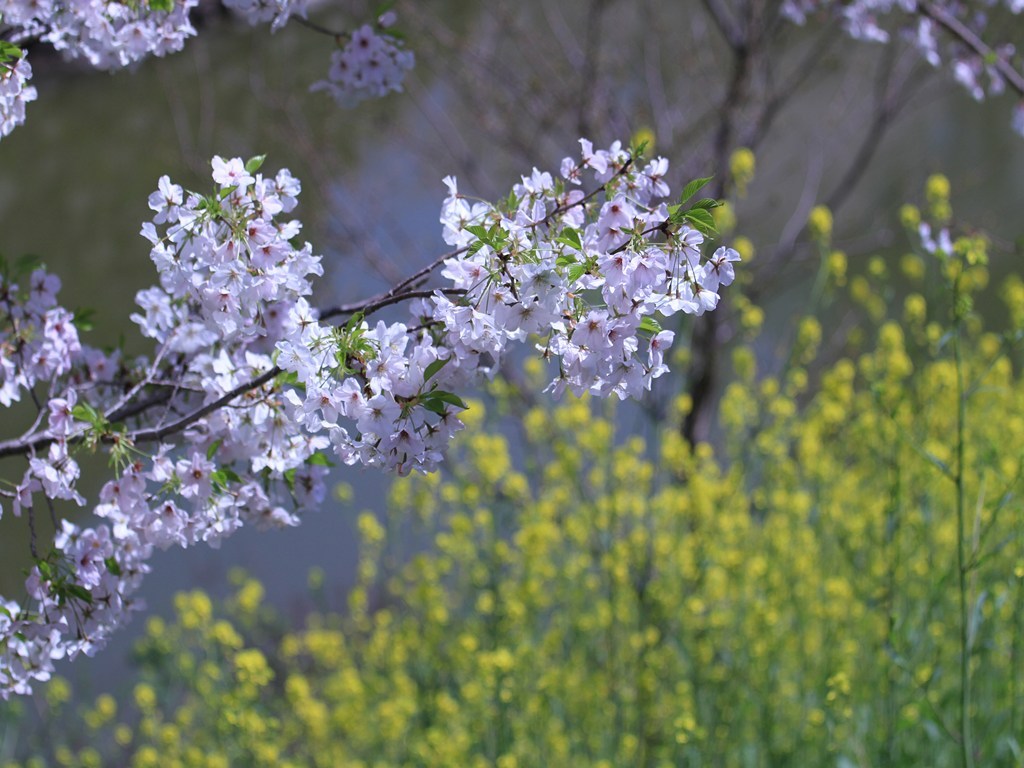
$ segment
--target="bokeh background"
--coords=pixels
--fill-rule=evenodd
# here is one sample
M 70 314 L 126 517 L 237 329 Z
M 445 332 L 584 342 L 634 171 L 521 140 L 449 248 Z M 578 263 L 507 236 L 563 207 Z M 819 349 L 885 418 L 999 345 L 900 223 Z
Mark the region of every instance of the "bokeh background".
M 684 471 L 663 456 L 671 433 L 711 446 L 722 482 L 747 500 L 725 530 L 704 529 L 701 547 L 731 546 L 738 565 L 759 558 L 784 571 L 805 546 L 817 553 L 805 572 L 794 566 L 792 600 L 811 613 L 785 630 L 801 641 L 733 668 L 727 661 L 741 632 L 749 643 L 776 635 L 750 618 L 779 595 L 736 618 L 736 595 L 720 584 L 709 594 L 691 572 L 687 588 L 706 603 L 684 609 L 713 618 L 721 604 L 724 622 L 694 634 L 679 663 L 716 669 L 703 684 L 724 686 L 721 676 L 742 668 L 765 702 L 744 715 L 736 692 L 730 723 L 773 717 L 773 704 L 787 700 L 785 654 L 806 659 L 824 698 L 865 664 L 879 681 L 903 680 L 890 669 L 895 659 L 857 649 L 835 669 L 812 660 L 815 612 L 814 584 L 828 592 L 829 558 L 877 541 L 864 534 L 801 528 L 827 503 L 755 499 L 759 485 L 795 461 L 787 494 L 812 493 L 812 469 L 800 463 L 795 427 L 757 460 L 739 448 L 766 427 L 759 417 L 719 410 L 730 382 L 747 388 L 753 414 L 765 405 L 762 381 L 782 382 L 795 366 L 808 372 L 810 387 L 788 393 L 795 418 L 823 396 L 826 374 L 860 342 L 872 350 L 887 316 L 902 320 L 905 297 L 919 291 L 943 301 L 941 270 L 928 267 L 930 294 L 899 264 L 911 247 L 898 212 L 905 201 L 924 205 L 926 179 L 941 172 L 951 183 L 956 219 L 991 236 L 988 291 L 976 304 L 977 315 L 997 331 L 1012 330 L 1012 319 L 993 296 L 1019 267 L 1024 141 L 1009 130 L 1010 99 L 974 103 L 947 73 L 930 68 L 902 43 L 885 46 L 852 42 L 832 23 L 796 27 L 772 22 L 773 3 L 734 3 L 728 8 L 759 42 L 741 64 L 704 3 L 616 2 L 451 2 L 399 3 L 400 27 L 418 60 L 402 94 L 344 109 L 308 87 L 325 72 L 332 41 L 293 24 L 278 33 L 246 27 L 214 7 L 204 7 L 198 36 L 179 54 L 112 75 L 78 69 L 41 48 L 31 52 L 39 100 L 29 106 L 27 124 L 0 142 L 0 249 L 7 256 L 35 253 L 64 280 L 63 304 L 94 309 L 92 342 L 148 351 L 128 320 L 134 293 L 155 281 L 139 226 L 149 217 L 145 201 L 162 173 L 189 188 L 206 186 L 210 157 L 267 154 L 266 168 L 288 167 L 304 183 L 298 214 L 327 271 L 316 298 L 324 305 L 366 297 L 419 268 L 444 250 L 437 219 L 447 173 L 469 194 L 495 199 L 534 166 L 553 170 L 584 135 L 600 145 L 641 136 L 672 162 L 673 189 L 692 177 L 715 174 L 715 193 L 729 200 L 724 238 L 745 237 L 757 251 L 736 298 L 728 297 L 712 321 L 681 325 L 677 345 L 690 350 L 646 403 L 603 415 L 612 442 L 587 454 L 597 464 L 629 446 L 635 471 L 685 495 L 702 463 L 688 452 Z M 358 581 L 376 608 L 396 602 L 395 615 L 417 616 L 417 608 L 369 587 L 358 571 L 360 512 L 392 521 L 390 567 L 395 574 L 414 552 L 432 551 L 455 511 L 417 512 L 403 493 L 386 514 L 391 477 L 340 468 L 337 495 L 295 529 L 270 533 L 240 532 L 220 549 L 159 552 L 143 591 L 152 616 L 172 617 L 178 591 L 202 588 L 217 597 L 237 588 L 236 567 L 256 578 L 285 625 L 299 627 L 313 608 L 341 611 Z M 929 716 L 928 677 L 916 660 L 890 712 L 868 712 L 861 731 L 812 700 L 778 716 L 789 741 L 766 747 L 742 728 L 716 732 L 698 692 L 675 691 L 699 703 L 668 718 L 677 733 L 686 765 L 926 764 L 957 764 L 956 734 L 941 733 L 956 706 L 953 682 Z M 77 704 L 105 691 L 128 700 L 138 672 L 125 661 L 147 628 L 141 617 L 98 658 L 66 666 Z M 509 447 L 477 448 L 481 474 L 466 480 L 454 465 L 431 483 L 476 484 L 486 497 L 508 480 L 498 468 L 531 458 L 530 441 L 513 438 Z M 490 391 L 473 394 L 492 418 L 482 431 L 516 436 L 538 396 Z M 885 597 L 857 585 L 857 572 L 874 567 L 851 556 L 847 571 L 837 567 L 834 601 L 846 604 L 862 628 Z M 0 585 L 16 592 L 27 560 L 27 532 L 6 517 L 0 524 Z M 986 734 L 987 759 L 1022 764 L 1007 740 L 1022 723 L 1016 711 Z M 373 13 L 367 4 L 343 2 L 320 5 L 315 17 L 331 28 L 351 28 Z M 572 753 L 618 765 L 651 763 L 617 743 Z M 519 488 L 495 536 L 513 540 L 530 495 Z M 865 478 L 893 466 L 887 459 L 868 465 L 850 453 L 829 471 Z M 933 752 L 899 751 L 895 732 L 906 725 L 908 744 L 924 733 L 926 719 L 937 733 Z M 544 383 L 524 361 L 507 370 L 508 381 L 536 394 Z M 809 332 L 799 318 L 818 315 L 817 351 L 804 362 L 794 351 Z M 775 507 L 785 507 L 792 530 L 777 538 L 758 527 Z M 828 234 L 807 230 L 808 215 L 820 203 L 829 205 L 836 225 Z M 928 662 L 955 678 L 956 653 L 936 641 Z M 916 358 L 913 391 L 922 410 L 929 401 L 922 388 L 938 374 Z M 512 732 L 479 741 L 489 766 L 516 737 Z M 882 310 L 851 290 L 844 275 L 874 275 L 868 289 Z M 588 523 L 609 537 L 628 540 L 635 524 Z M 557 747 L 519 757 L 521 765 L 556 764 Z M 854 488 L 846 488 L 849 515 L 874 520 Z M 852 744 L 887 726 L 881 746 L 858 755 Z M 846 441 L 884 428 L 849 429 L 863 414 L 847 409 Z M 1002 28 L 1005 40 L 1024 40 L 1021 19 L 1010 17 Z M 994 651 L 1005 675 L 1020 677 L 1020 660 Z M 7 734 L 4 758 L 36 748 Z M 834 739 L 802 740 L 797 724 L 816 726 Z M 699 559 L 701 550 L 679 530 L 672 544 Z M 944 353 L 923 335 L 914 353 L 939 359 Z M 728 757 L 736 733 L 749 736 L 746 756 Z M 545 471 L 535 466 L 526 483 L 543 497 Z M 426 764 L 427 757 L 383 756 L 380 764 Z M 1009 400 L 985 411 L 994 423 L 1008 417 Z M 459 556 L 475 563 L 490 545 L 479 542 Z M 1008 574 L 1016 562 L 1006 544 L 996 558 Z M 843 277 L 828 257 L 835 250 L 846 254 Z M 564 603 L 584 612 L 586 601 L 570 591 Z M 901 707 L 917 702 L 918 722 L 904 719 Z M 757 168 L 744 168 L 742 148 L 751 148 Z M 1003 386 L 1015 387 L 1011 351 Z M 692 738 L 703 744 L 700 757 L 683 749 Z M 750 353 L 748 367 L 734 363 L 737 348 Z M 597 643 L 616 665 L 630 660 Z M 419 529 L 402 521 L 419 517 L 435 523 Z M 1020 623 L 1004 630 L 1017 649 Z M 936 605 L 949 607 L 950 593 L 937 590 Z M 941 565 L 926 559 L 926 570 L 940 579 Z M 368 721 L 388 721 L 367 703 Z M 953 440 L 954 433 L 928 433 L 928 440 Z M 924 440 L 909 415 L 903 428 Z M 42 698 L 32 709 L 51 720 Z M 941 558 L 942 535 L 929 552 Z M 318 568 L 313 596 L 307 578 Z M 582 729 L 607 729 L 597 719 Z M 567 497 L 563 515 L 577 514 Z

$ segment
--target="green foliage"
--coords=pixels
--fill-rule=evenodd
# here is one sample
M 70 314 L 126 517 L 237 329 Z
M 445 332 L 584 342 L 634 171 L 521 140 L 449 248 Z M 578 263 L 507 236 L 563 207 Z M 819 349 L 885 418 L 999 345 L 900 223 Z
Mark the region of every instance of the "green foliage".
M 674 224 L 687 224 L 707 237 L 714 237 L 718 234 L 716 225 L 711 211 L 721 205 L 720 201 L 710 198 L 703 198 L 689 206 L 685 204 L 711 181 L 713 177 L 706 177 L 692 180 L 684 187 L 678 204 L 669 206 L 669 221 Z
M 25 52 L 17 45 L 5 40 L 0 40 L 0 65 L 6 65 L 23 57 Z

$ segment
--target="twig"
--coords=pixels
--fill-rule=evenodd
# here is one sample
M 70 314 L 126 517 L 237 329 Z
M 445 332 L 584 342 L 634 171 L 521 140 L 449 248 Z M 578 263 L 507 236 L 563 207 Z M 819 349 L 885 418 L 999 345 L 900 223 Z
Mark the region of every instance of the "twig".
M 311 30 L 334 38 L 339 42 L 349 37 L 348 33 L 335 31 L 327 28 L 302 16 L 295 15 L 289 19 Z
M 107 410 L 104 416 L 108 421 L 112 420 L 112 414 L 116 413 L 122 409 L 145 387 L 152 382 L 159 366 L 166 354 L 169 348 L 169 340 L 162 343 L 158 351 L 146 373 L 117 403 Z
M 413 290 L 389 296 L 385 295 L 377 298 L 332 308 L 326 311 L 321 315 L 321 319 L 327 319 L 338 316 L 351 316 L 361 312 L 367 315 L 384 307 L 402 302 L 408 299 L 421 298 L 429 298 L 441 289 L 424 289 L 422 290 Z M 461 295 L 467 292 L 463 289 L 445 289 L 442 293 L 454 295 Z
M 892 120 L 900 107 L 902 94 L 899 86 L 890 90 L 895 62 L 891 49 L 887 49 L 887 53 L 880 69 L 878 84 L 878 105 L 867 133 L 845 173 L 826 203 L 832 211 L 841 206 L 866 170 Z
M 200 419 L 222 407 L 237 397 L 265 384 L 284 371 L 279 367 L 275 366 L 265 373 L 234 388 L 216 400 L 190 412 L 176 421 L 158 428 L 147 429 L 128 433 L 127 438 L 135 444 L 160 440 L 167 436 L 183 430 Z M 109 438 L 104 441 L 109 442 L 114 438 Z
M 721 311 L 703 315 L 694 323 L 691 341 L 692 356 L 689 374 L 688 391 L 692 405 L 683 422 L 681 431 L 686 441 L 693 445 L 706 439 L 710 429 L 711 413 L 717 370 L 718 346 L 716 342 L 721 321 Z M 722 7 L 714 0 L 705 0 L 705 6 L 728 41 L 733 57 L 733 71 L 726 94 L 720 108 L 720 118 L 714 140 L 714 168 L 725 168 L 734 139 L 739 112 L 746 100 L 753 62 L 757 49 L 754 43 L 756 35 L 748 30 L 741 30 L 738 23 L 735 28 L 726 25 Z M 715 179 L 711 195 L 714 199 L 724 197 L 726 189 L 724 178 Z
M 996 51 L 989 46 L 971 30 L 956 18 L 943 9 L 923 0 L 918 0 L 917 9 L 919 13 L 933 20 L 970 48 L 987 63 L 992 65 L 1014 90 L 1024 97 L 1024 76 Z

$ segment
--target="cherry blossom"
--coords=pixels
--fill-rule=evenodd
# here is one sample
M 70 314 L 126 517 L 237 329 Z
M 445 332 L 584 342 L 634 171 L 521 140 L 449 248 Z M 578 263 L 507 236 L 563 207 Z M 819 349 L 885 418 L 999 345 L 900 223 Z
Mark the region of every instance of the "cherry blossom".
M 0 137 L 10 134 L 13 129 L 24 122 L 26 105 L 37 98 L 36 88 L 27 84 L 32 76 L 32 70 L 25 55 L 7 60 L 0 58 Z
M 51 45 L 69 58 L 82 59 L 98 69 L 118 69 L 150 55 L 164 55 L 181 49 L 186 39 L 196 33 L 188 16 L 199 0 L 139 0 L 135 2 L 110 2 L 106 0 L 51 0 L 47 2 L 16 1 L 3 4 L 3 24 L 15 28 L 14 42 L 36 38 Z
M 277 31 L 285 25 L 291 16 L 307 17 L 308 0 L 223 0 L 224 5 L 247 20 L 251 25 L 255 25 L 271 22 L 272 31 Z
M 37 98 L 36 88 L 27 84 L 33 73 L 22 48 L 35 40 L 50 45 L 68 59 L 82 61 L 97 69 L 114 70 L 129 66 L 149 56 L 162 56 L 182 50 L 186 40 L 197 34 L 190 18 L 200 0 L 13 0 L 0 6 L 0 139 L 25 121 L 25 105 Z M 414 65 L 414 56 L 390 30 L 397 19 L 393 11 L 386 12 L 372 25 L 361 25 L 350 34 L 336 33 L 306 21 L 309 0 L 223 0 L 225 6 L 252 24 L 270 23 L 275 32 L 294 18 L 300 18 L 308 29 L 334 37 L 339 46 L 332 55 L 327 79 L 312 86 L 316 90 L 328 90 L 340 103 L 350 104 L 401 90 L 404 76 Z M 159 195 L 171 194 L 172 190 L 160 190 Z
M 324 90 L 331 94 L 341 105 L 353 105 L 365 99 L 381 97 L 391 92 L 401 92 L 405 73 L 414 67 L 414 55 L 404 48 L 400 40 L 385 31 L 384 24 L 379 21 L 376 27 L 367 24 L 362 26 L 354 32 L 343 46 L 333 52 L 327 78 L 314 84 L 312 90 Z M 393 14 L 389 14 L 384 20 L 388 22 L 393 21 Z
M 803 25 L 810 17 L 829 14 L 837 16 L 850 36 L 865 41 L 885 43 L 890 41 L 894 32 L 915 47 L 925 60 L 935 67 L 946 64 L 956 80 L 977 100 L 1002 94 L 1011 86 L 1021 100 L 1015 109 L 1011 122 L 1013 129 L 1024 137 L 1024 119 L 1019 118 L 1024 109 L 1024 74 L 1013 64 L 1021 62 L 1013 41 L 990 45 L 981 38 L 989 25 L 990 16 L 1002 6 L 1003 11 L 1015 15 L 1024 11 L 1022 0 L 981 0 L 977 2 L 952 2 L 948 0 L 857 0 L 853 2 L 838 2 L 834 0 L 785 0 L 781 8 L 782 15 L 795 23 Z
M 467 202 L 450 176 L 440 218 L 442 238 L 455 248 L 382 295 L 345 307 L 318 310 L 309 304 L 313 278 L 322 274 L 321 259 L 300 239 L 301 223 L 292 217 L 302 185 L 285 169 L 269 176 L 261 170 L 263 159 L 213 158 L 210 192 L 187 191 L 163 175 L 148 202 L 154 216 L 141 227 L 160 283 L 139 293 L 133 320 L 156 347 L 152 356 L 126 360 L 82 344 L 72 315 L 57 303 L 60 281 L 44 270 L 0 270 L 0 404 L 8 405 L 28 394 L 40 404 L 37 422 L 22 436 L 0 442 L 0 456 L 24 455 L 24 474 L 0 485 L 15 515 L 29 520 L 60 503 L 87 504 L 78 489 L 80 450 L 108 453 L 115 471 L 92 504 L 95 525 L 60 520 L 50 551 L 37 551 L 36 536 L 24 603 L 3 600 L 0 609 L 0 696 L 27 693 L 33 681 L 47 680 L 57 660 L 97 652 L 140 605 L 135 596 L 155 548 L 215 546 L 246 524 L 262 529 L 291 526 L 324 501 L 330 464 L 365 465 L 400 474 L 436 469 L 450 440 L 462 429 L 463 391 L 495 373 L 514 345 L 535 349 L 553 368 L 549 391 L 636 398 L 668 371 L 664 356 L 676 337 L 657 318 L 711 311 L 733 278 L 737 252 L 720 246 L 708 260 L 700 254 L 711 231 L 710 200 L 690 202 L 706 179 L 689 184 L 680 203 L 669 205 L 665 158 L 645 162 L 617 143 L 603 150 L 582 139 L 580 158 L 563 160 L 560 175 L 533 169 L 500 205 Z M 409 306 L 406 322 L 369 321 L 370 314 L 396 303 Z

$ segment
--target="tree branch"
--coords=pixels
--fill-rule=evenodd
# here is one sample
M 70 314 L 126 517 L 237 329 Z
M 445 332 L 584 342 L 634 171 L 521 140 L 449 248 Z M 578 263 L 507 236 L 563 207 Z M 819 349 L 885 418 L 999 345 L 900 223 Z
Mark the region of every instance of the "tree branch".
M 200 419 L 226 405 L 239 396 L 244 394 L 265 384 L 284 371 L 279 367 L 275 366 L 257 377 L 237 386 L 219 398 L 191 412 L 171 423 L 160 427 L 128 433 L 127 438 L 134 444 L 157 441 L 165 437 L 183 430 Z M 114 438 L 112 437 L 103 442 L 112 442 Z
M 417 288 L 430 273 L 447 260 L 465 253 L 470 249 L 466 246 L 447 252 L 385 292 L 360 302 L 330 308 L 319 315 L 322 320 L 342 316 L 351 316 L 361 312 L 367 315 L 380 309 L 406 300 L 433 296 L 438 289 Z M 127 394 L 107 410 L 104 416 L 108 422 L 115 423 L 144 413 L 153 407 L 170 401 L 178 390 L 177 386 L 156 382 L 157 367 L 168 349 L 165 343 L 161 348 L 143 378 L 131 387 Z M 190 412 L 167 425 L 105 436 L 102 441 L 108 444 L 117 439 L 127 439 L 134 443 L 155 441 L 180 431 L 241 395 L 266 383 L 283 371 L 276 366 L 269 371 L 239 386 L 212 402 Z M 27 433 L 18 438 L 0 442 L 0 457 L 31 454 L 46 448 L 60 439 L 65 439 L 69 445 L 80 445 L 87 437 L 86 431 L 67 437 L 54 435 L 46 431 L 41 433 Z M 531 230 L 546 225 L 555 217 L 575 207 L 585 205 L 605 188 L 607 182 L 592 190 L 576 201 L 557 206 L 540 220 L 530 225 Z M 143 400 L 134 403 L 130 401 L 150 386 L 160 386 L 161 390 Z M 612 178 L 623 174 L 631 167 L 634 159 L 631 155 Z M 446 295 L 462 295 L 466 291 L 461 289 L 442 289 Z M 40 413 L 45 410 L 37 403 Z
M 730 17 L 728 12 L 719 0 L 703 0 L 704 7 L 730 47 L 735 51 L 745 45 L 743 33 L 738 23 Z
M 918 0 L 917 9 L 919 13 L 933 20 L 970 48 L 986 62 L 991 64 L 1003 78 L 1019 95 L 1024 96 L 1024 75 L 1019 72 L 1005 59 L 958 19 L 943 9 L 925 0 Z
M 717 337 L 722 320 L 720 311 L 705 314 L 695 320 L 691 340 L 692 359 L 688 374 L 688 391 L 692 405 L 684 419 L 681 429 L 684 438 L 692 445 L 706 440 L 710 432 L 712 405 L 716 380 L 718 351 Z M 754 43 L 758 36 L 751 30 L 741 30 L 737 24 L 736 40 L 729 40 L 727 29 L 721 29 L 728 41 L 733 55 L 733 71 L 728 88 L 720 109 L 720 118 L 714 141 L 714 168 L 727 168 L 729 156 L 734 144 L 739 113 L 745 103 L 753 66 L 753 59 L 759 51 Z M 710 195 L 715 198 L 724 197 L 726 188 L 724 177 L 720 175 L 715 181 Z M 715 14 L 724 11 L 714 0 L 705 0 L 705 4 L 717 23 L 722 23 Z
M 428 298 L 434 295 L 439 289 L 424 289 L 422 290 L 412 290 L 392 295 L 384 294 L 365 301 L 334 307 L 321 314 L 321 319 L 327 319 L 339 316 L 352 316 L 361 312 L 367 315 L 377 310 L 387 306 L 399 303 L 408 299 L 423 298 Z M 446 289 L 441 292 L 447 295 L 461 295 L 466 293 L 465 289 Z
M 324 27 L 317 23 L 311 21 L 303 16 L 293 15 L 289 19 L 315 32 L 332 37 L 339 42 L 349 37 L 347 33 L 335 31 Z

